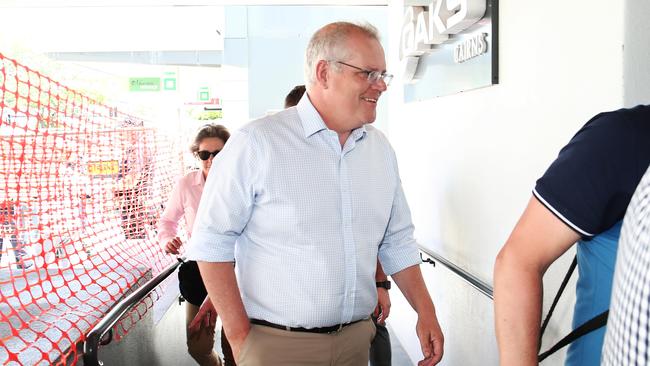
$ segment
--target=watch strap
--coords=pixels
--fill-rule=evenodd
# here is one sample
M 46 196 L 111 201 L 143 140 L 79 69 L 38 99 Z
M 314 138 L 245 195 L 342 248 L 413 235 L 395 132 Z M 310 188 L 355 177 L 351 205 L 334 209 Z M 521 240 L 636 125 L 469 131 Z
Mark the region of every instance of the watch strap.
M 391 281 L 387 280 L 383 281 L 377 281 L 376 283 L 376 287 L 380 288 L 384 288 L 388 290 L 391 288 Z

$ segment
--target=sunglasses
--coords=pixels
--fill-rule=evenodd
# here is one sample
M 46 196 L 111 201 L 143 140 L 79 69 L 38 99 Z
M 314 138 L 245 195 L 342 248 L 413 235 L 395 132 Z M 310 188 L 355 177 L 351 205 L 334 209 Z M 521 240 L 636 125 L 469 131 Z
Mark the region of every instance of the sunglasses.
M 209 157 L 215 157 L 220 151 L 221 150 L 217 150 L 212 152 L 204 150 L 197 152 L 197 156 L 202 160 L 205 161 L 209 159 L 211 158 Z

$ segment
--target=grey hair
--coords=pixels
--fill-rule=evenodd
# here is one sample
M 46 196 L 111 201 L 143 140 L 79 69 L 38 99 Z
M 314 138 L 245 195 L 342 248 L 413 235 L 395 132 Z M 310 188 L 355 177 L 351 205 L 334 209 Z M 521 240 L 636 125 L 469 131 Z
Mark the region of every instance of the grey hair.
M 333 60 L 347 60 L 350 56 L 350 51 L 347 47 L 346 41 L 352 33 L 358 32 L 374 40 L 380 41 L 377 29 L 372 25 L 367 23 L 336 22 L 328 24 L 316 31 L 311 38 L 306 50 L 305 57 L 304 73 L 306 84 L 310 85 L 316 82 L 316 66 L 320 60 L 332 61 Z M 338 70 L 341 66 L 335 65 L 333 67 Z

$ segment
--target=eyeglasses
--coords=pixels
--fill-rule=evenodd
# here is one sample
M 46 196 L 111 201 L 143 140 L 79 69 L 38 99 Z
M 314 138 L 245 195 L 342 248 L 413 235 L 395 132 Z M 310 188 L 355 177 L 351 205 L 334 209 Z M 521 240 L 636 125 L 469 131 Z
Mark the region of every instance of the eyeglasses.
M 358 70 L 362 73 L 366 74 L 367 81 L 372 84 L 376 83 L 381 79 L 388 87 L 394 75 L 384 72 L 363 69 L 359 67 L 340 61 L 335 61 L 335 62 Z
M 220 151 L 221 150 L 217 150 L 212 152 L 204 150 L 197 152 L 197 156 L 202 160 L 205 161 L 209 159 L 211 158 L 209 157 L 215 157 Z

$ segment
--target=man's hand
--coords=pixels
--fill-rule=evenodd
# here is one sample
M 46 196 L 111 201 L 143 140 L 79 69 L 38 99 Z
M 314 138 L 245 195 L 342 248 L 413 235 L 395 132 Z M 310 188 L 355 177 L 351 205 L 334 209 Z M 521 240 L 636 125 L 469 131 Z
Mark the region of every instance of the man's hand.
M 418 265 L 414 265 L 396 273 L 391 276 L 418 315 L 418 320 L 416 326 L 416 333 L 420 341 L 422 352 L 425 358 L 417 364 L 428 366 L 438 364 L 442 358 L 444 347 L 444 338 L 436 316 L 435 308 L 426 288 L 420 269 Z
M 435 314 L 424 314 L 418 316 L 418 320 L 416 326 L 416 332 L 420 341 L 422 352 L 425 358 L 418 363 L 418 366 L 428 366 L 438 364 L 442 359 L 444 347 L 444 337 L 436 317 Z
M 388 318 L 390 311 L 391 306 L 389 293 L 387 289 L 379 287 L 377 288 L 378 296 L 378 303 L 372 315 L 377 319 L 377 323 L 383 325 L 385 324 L 385 320 Z
M 201 306 L 198 312 L 194 318 L 191 322 L 188 328 L 190 336 L 196 334 L 205 328 L 214 328 L 216 324 L 217 314 L 216 310 L 208 296 Z
M 179 237 L 174 237 L 167 242 L 165 246 L 165 252 L 168 254 L 179 254 L 179 250 L 182 245 L 182 242 Z
M 224 330 L 233 351 L 233 356 L 237 361 L 242 346 L 250 331 L 250 322 L 242 301 L 232 262 L 224 262 L 214 263 L 197 261 L 201 274 L 203 280 L 210 297 L 214 302 L 215 307 L 221 316 Z

